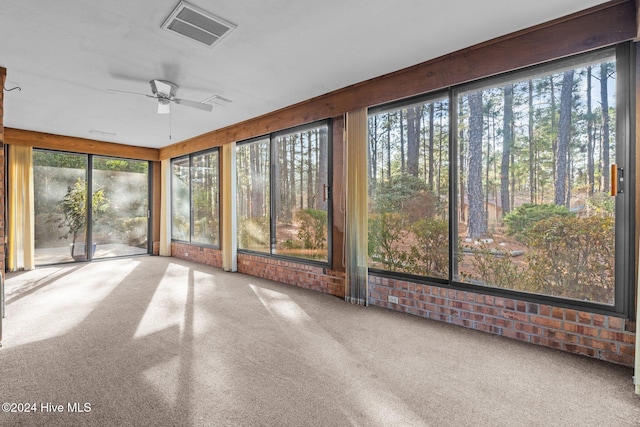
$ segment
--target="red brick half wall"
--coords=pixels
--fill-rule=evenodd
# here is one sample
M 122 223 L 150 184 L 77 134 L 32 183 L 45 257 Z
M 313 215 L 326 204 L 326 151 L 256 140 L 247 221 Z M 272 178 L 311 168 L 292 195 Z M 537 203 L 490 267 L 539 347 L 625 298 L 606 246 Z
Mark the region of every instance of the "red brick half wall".
M 238 253 L 238 271 L 247 274 L 322 292 L 343 298 L 345 294 L 344 287 L 345 273 L 336 271 L 324 267 L 299 263 L 286 260 L 277 259 L 266 256 Z
M 620 318 L 570 309 L 459 290 L 450 289 L 381 277 L 369 276 L 369 303 L 374 305 L 423 317 L 503 336 L 514 339 L 603 360 L 627 366 L 633 366 L 635 349 L 635 322 L 629 322 Z M 389 303 L 389 296 L 396 297 L 399 303 Z

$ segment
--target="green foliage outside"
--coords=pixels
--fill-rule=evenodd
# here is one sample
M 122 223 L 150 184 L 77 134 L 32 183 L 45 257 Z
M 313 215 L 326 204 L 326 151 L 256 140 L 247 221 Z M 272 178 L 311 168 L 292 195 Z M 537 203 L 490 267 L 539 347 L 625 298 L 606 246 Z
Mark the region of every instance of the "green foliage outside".
M 565 217 L 571 215 L 570 211 L 566 207 L 553 204 L 540 204 L 526 203 L 516 208 L 513 212 L 506 215 L 503 220 L 507 228 L 507 234 L 515 237 L 519 242 L 524 242 L 527 234 L 532 225 L 541 220 L 556 217 Z
M 398 244 L 404 241 L 406 235 L 403 217 L 401 213 L 393 213 L 381 212 L 383 213 L 369 215 L 368 226 L 369 233 L 368 238 L 369 257 L 375 261 L 381 263 L 384 269 L 391 271 L 403 271 L 409 259 L 409 252 Z
M 587 200 L 587 207 L 591 210 L 596 214 L 602 216 L 606 216 L 613 217 L 615 214 L 615 199 L 606 193 L 598 193 L 592 197 Z
M 554 216 L 532 223 L 525 235 L 528 250 L 523 262 L 516 263 L 514 256 L 489 245 L 481 245 L 469 255 L 475 278 L 485 285 L 574 299 L 592 301 L 612 302 L 614 295 L 614 219 L 610 217 L 575 217 L 567 216 Z
M 437 219 L 433 219 L 423 218 L 413 223 L 411 229 L 415 238 L 415 245 L 411 245 L 409 259 L 412 272 L 416 274 L 437 277 L 447 277 L 449 269 L 449 228 L 448 221 Z
M 368 249 L 370 258 L 386 270 L 404 272 L 435 277 L 448 277 L 449 243 L 449 228 L 447 220 L 441 218 L 445 214 L 443 206 L 420 178 L 406 174 L 399 174 L 380 184 L 376 189 L 373 201 L 375 212 L 370 214 L 368 224 L 369 230 Z
M 528 256 L 528 264 L 525 277 L 528 282 L 529 289 L 553 295 L 576 299 L 585 299 L 593 301 L 613 301 L 615 263 L 614 262 L 614 219 L 610 217 L 594 217 L 585 218 L 557 217 L 541 220 L 533 226 L 527 234 L 527 239 L 532 250 Z
M 326 246 L 327 216 L 327 212 L 323 210 L 311 209 L 305 209 L 295 212 L 295 220 L 300 224 L 297 232 L 297 236 L 302 242 L 302 248 L 315 250 L 318 249 L 324 249 Z
M 72 235 L 72 245 L 75 245 L 79 232 L 84 232 L 87 215 L 87 184 L 84 179 L 78 178 L 76 182 L 71 186 L 69 186 L 65 195 L 58 203 L 58 207 L 63 215 L 58 224 L 58 228 L 66 230 L 65 234 L 59 237 L 63 240 Z M 97 214 L 106 212 L 109 207 L 109 201 L 105 195 L 103 189 L 99 189 L 92 194 L 92 214 L 94 218 Z
M 118 230 L 123 236 L 128 245 L 138 247 L 145 247 L 147 242 L 146 238 L 147 234 L 148 219 L 145 215 L 140 217 L 133 217 L 124 219 L 119 222 Z

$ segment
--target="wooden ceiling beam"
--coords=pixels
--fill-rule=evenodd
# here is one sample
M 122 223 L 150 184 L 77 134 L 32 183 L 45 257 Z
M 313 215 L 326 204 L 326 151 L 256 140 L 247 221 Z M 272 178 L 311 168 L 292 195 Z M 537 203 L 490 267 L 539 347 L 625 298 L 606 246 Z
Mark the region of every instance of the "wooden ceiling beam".
M 57 135 L 33 131 L 10 128 L 5 128 L 5 144 L 13 145 L 28 146 L 36 148 L 89 154 L 149 161 L 159 161 L 159 150 L 154 148 L 141 147 L 105 142 L 82 138 Z

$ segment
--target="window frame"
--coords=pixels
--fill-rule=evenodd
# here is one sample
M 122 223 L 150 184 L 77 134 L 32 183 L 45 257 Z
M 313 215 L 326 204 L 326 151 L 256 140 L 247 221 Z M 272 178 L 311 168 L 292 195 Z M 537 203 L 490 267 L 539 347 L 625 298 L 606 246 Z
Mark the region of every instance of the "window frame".
M 204 156 L 208 154 L 216 153 L 218 177 L 217 181 L 218 185 L 218 198 L 217 202 L 218 212 L 218 219 L 220 219 L 220 178 L 221 180 L 220 171 L 221 164 L 220 157 L 220 151 L 218 147 L 207 149 L 170 159 L 171 179 L 170 185 L 171 197 L 171 242 L 187 244 L 195 246 L 215 249 L 219 250 L 221 247 L 221 220 L 218 221 L 217 234 L 217 244 L 212 244 L 199 242 L 193 240 L 194 222 L 194 213 L 193 194 L 192 179 L 193 157 Z M 174 216 L 174 209 L 173 198 L 175 186 L 174 179 L 173 166 L 176 161 L 188 159 L 189 175 L 189 231 L 188 235 L 189 239 L 185 240 L 174 238 L 173 232 Z
M 367 114 L 368 120 L 372 115 L 387 113 L 405 108 L 422 104 L 433 103 L 447 99 L 448 105 L 448 120 L 447 127 L 449 128 L 448 141 L 449 156 L 451 157 L 451 116 L 451 108 L 450 91 L 446 89 L 427 93 L 400 100 L 373 106 L 368 109 Z M 449 243 L 449 278 L 445 279 L 436 277 L 424 276 L 403 272 L 395 272 L 382 269 L 368 267 L 369 272 L 381 277 L 410 279 L 415 282 L 422 283 L 427 283 L 447 286 L 450 282 L 452 265 L 452 256 L 451 249 L 453 245 Z M 449 235 L 452 236 L 451 213 L 451 208 L 450 204 L 451 194 L 451 182 L 449 182 L 448 199 L 449 205 L 448 209 L 449 225 Z M 451 159 L 448 159 L 449 169 L 451 169 Z
M 33 153 L 37 152 L 59 154 L 64 154 L 82 156 L 86 159 L 85 172 L 85 179 L 87 183 L 87 192 L 93 194 L 93 171 L 94 157 L 109 159 L 146 162 L 147 164 L 147 252 L 143 254 L 121 255 L 105 258 L 95 258 L 95 260 L 104 260 L 149 255 L 153 253 L 153 215 L 150 213 L 153 205 L 153 192 L 154 179 L 152 162 L 147 160 L 102 154 L 96 154 L 70 151 L 47 148 L 33 147 Z M 87 215 L 86 220 L 87 228 L 85 232 L 87 242 L 93 243 L 93 215 L 92 210 L 89 206 L 90 201 L 87 197 Z M 78 261 L 62 261 L 64 262 L 54 263 L 36 264 L 36 267 L 45 267 L 53 265 L 69 264 L 78 263 Z M 90 262 L 94 260 L 92 251 L 89 250 L 90 245 L 86 245 L 87 260 L 82 262 Z
M 635 107 L 632 102 L 635 77 L 633 43 L 627 42 L 562 58 L 457 85 L 393 102 L 373 106 L 368 109 L 368 116 L 440 98 L 446 93 L 449 101 L 449 276 L 447 280 L 371 268 L 367 269 L 371 275 L 382 277 L 409 280 L 418 283 L 442 287 L 446 289 L 461 290 L 542 304 L 634 319 L 635 283 L 635 215 L 635 178 L 636 174 L 634 128 Z M 456 253 L 459 245 L 453 240 L 458 233 L 459 188 L 458 176 L 459 172 L 457 123 L 458 117 L 458 94 L 485 87 L 493 87 L 523 77 L 530 78 L 548 72 L 559 72 L 563 67 L 570 68 L 588 62 L 590 57 L 594 58 L 611 51 L 615 52 L 616 70 L 616 109 L 615 130 L 616 158 L 610 162 L 622 167 L 627 178 L 624 182 L 624 191 L 616 197 L 615 238 L 615 288 L 613 305 L 566 298 L 461 282 L 453 280 L 454 272 L 458 272 Z
M 244 253 L 286 261 L 332 268 L 333 264 L 333 199 L 332 195 L 333 183 L 333 128 L 331 119 L 325 119 L 277 131 L 242 141 L 237 142 L 237 147 L 254 143 L 269 141 L 269 189 L 270 193 L 269 206 L 269 252 L 237 248 L 238 253 Z M 276 155 L 276 138 L 325 126 L 327 130 L 327 250 L 327 261 L 320 261 L 274 253 L 276 244 L 276 199 L 272 196 L 278 193 L 275 176 L 277 168 L 275 163 Z

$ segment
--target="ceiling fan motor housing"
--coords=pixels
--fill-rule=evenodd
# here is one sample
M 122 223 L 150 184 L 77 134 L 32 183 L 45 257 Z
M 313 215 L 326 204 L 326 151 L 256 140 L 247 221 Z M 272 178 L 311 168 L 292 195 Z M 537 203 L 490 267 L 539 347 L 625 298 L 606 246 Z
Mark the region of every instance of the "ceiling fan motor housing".
M 178 88 L 177 84 L 164 80 L 159 80 L 155 79 L 150 81 L 151 88 L 154 95 L 161 97 L 170 99 L 174 97 Z

